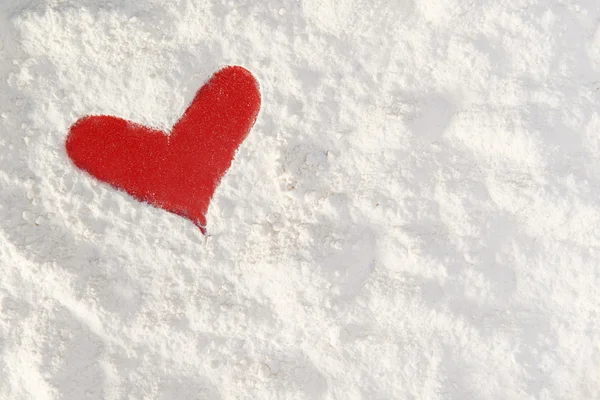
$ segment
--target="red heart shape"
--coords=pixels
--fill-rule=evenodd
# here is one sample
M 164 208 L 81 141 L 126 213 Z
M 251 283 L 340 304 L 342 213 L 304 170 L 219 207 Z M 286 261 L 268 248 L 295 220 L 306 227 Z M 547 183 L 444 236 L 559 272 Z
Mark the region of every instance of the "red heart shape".
M 240 66 L 230 66 L 219 71 L 199 90 L 191 104 L 169 134 L 112 116 L 86 116 L 71 126 L 66 143 L 66 150 L 75 165 L 100 180 L 125 191 L 137 199 L 190 219 L 205 233 L 206 220 L 205 216 L 215 189 L 230 166 L 236 151 L 251 129 L 259 112 L 261 100 L 258 84 L 250 72 Z

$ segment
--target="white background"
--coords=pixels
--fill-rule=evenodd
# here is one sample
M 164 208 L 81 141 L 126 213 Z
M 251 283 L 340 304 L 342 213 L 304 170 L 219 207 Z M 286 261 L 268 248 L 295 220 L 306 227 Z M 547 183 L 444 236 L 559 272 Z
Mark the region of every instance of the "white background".
M 0 399 L 598 399 L 600 395 L 600 5 L 596 0 L 363 0 L 247 1 L 1 0 L 0 5 Z M 86 114 L 109 114 L 168 130 L 181 114 L 200 86 L 219 68 L 231 64 L 247 67 L 260 81 L 263 103 L 259 118 L 216 193 L 207 217 L 210 236 L 204 237 L 191 222 L 132 199 L 74 168 L 63 147 L 70 124 Z

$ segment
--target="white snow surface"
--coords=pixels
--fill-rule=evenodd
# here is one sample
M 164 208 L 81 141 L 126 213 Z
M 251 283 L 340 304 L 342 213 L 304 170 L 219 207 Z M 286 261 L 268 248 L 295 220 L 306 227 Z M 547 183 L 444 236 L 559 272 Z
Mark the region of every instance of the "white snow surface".
M 599 399 L 600 393 L 600 3 L 596 0 L 173 0 L 0 0 L 0 399 Z M 263 103 L 258 119 L 216 192 L 207 216 L 209 236 L 204 236 L 190 221 L 140 202 L 74 168 L 64 149 L 69 126 L 85 114 L 111 114 L 168 131 L 209 76 L 225 65 L 243 65 L 259 79 Z

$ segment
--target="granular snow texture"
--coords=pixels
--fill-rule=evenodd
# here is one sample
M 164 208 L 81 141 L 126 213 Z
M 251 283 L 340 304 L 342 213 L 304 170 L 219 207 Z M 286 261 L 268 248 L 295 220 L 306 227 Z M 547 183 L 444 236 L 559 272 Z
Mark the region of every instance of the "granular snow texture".
M 150 0 L 0 0 L 0 399 L 600 399 L 600 4 L 597 0 Z M 161 130 L 170 130 L 210 74 L 227 65 L 242 65 L 261 83 L 262 107 L 258 119 L 216 191 L 207 215 L 208 236 L 204 236 L 190 221 L 139 201 L 75 168 L 65 151 L 68 128 L 84 115 L 113 115 Z

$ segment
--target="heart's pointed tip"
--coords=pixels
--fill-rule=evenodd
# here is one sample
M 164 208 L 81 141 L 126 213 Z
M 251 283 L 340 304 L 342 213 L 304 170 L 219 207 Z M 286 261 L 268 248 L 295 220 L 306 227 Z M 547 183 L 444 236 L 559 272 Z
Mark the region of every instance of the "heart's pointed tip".
M 200 230 L 202 234 L 206 236 L 207 234 L 206 224 L 206 220 L 205 216 L 200 216 L 198 220 L 194 221 L 194 223 Z

